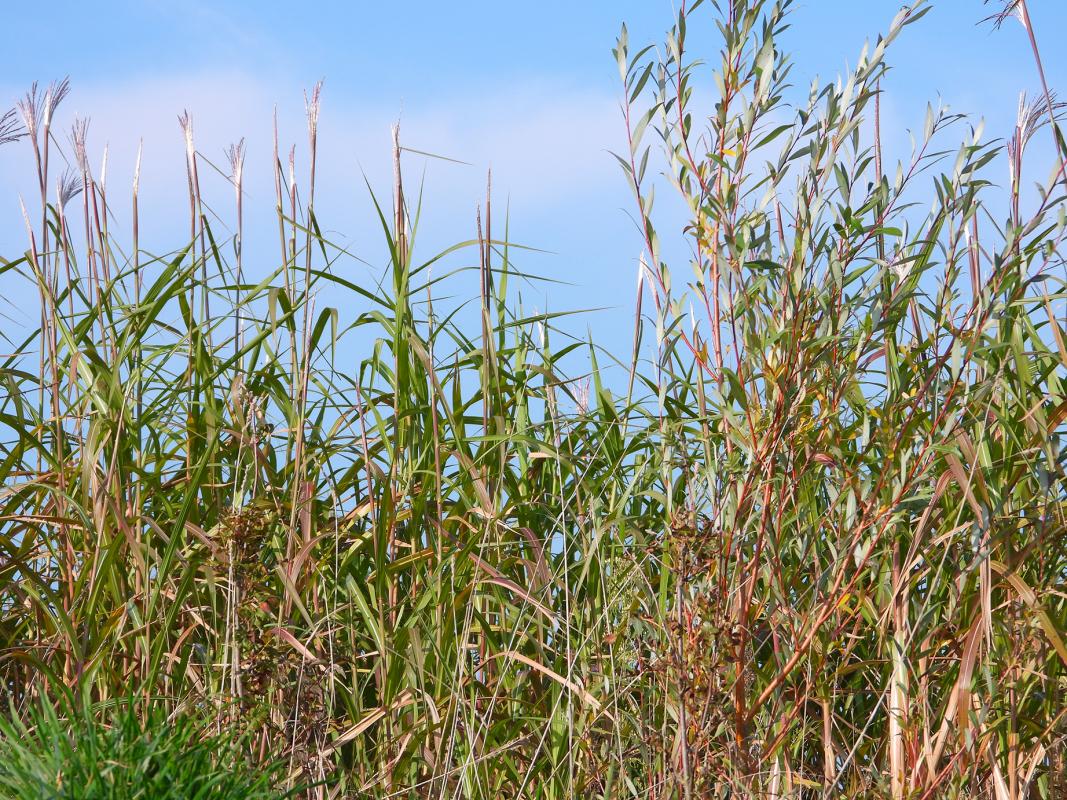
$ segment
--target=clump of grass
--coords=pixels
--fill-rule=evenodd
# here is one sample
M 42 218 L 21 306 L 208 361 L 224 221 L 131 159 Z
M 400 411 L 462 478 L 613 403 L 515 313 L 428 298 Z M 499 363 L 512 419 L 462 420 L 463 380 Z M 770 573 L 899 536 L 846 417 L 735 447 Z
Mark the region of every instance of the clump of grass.
M 279 766 L 253 765 L 242 750 L 241 735 L 231 730 L 213 731 L 213 724 L 182 714 L 170 715 L 157 706 L 142 714 L 133 702 L 112 709 L 103 717 L 83 704 L 61 704 L 59 713 L 48 700 L 31 704 L 29 712 L 0 719 L 0 796 L 14 800 L 127 800 L 142 798 L 164 800 L 280 800 L 284 795 L 273 787 L 278 781 Z
M 307 152 L 274 150 L 278 258 L 264 276 L 244 262 L 243 147 L 228 150 L 234 240 L 221 242 L 206 213 L 212 191 L 189 117 L 183 116 L 190 227 L 175 252 L 152 257 L 138 243 L 136 178 L 130 229 L 122 231 L 86 155 L 86 125 L 75 127 L 76 174 L 52 192 L 50 127 L 67 85 L 31 93 L 22 105 L 25 132 L 4 117 L 0 139 L 26 133 L 41 182 L 40 215 L 27 213 L 29 249 L 0 268 L 33 283 L 40 299 L 40 325 L 0 365 L 0 678 L 18 709 L 74 686 L 95 709 L 132 695 L 142 719 L 194 706 L 245 730 L 244 753 L 285 760 L 284 784 L 312 783 L 311 796 L 527 798 L 1054 797 L 1063 774 L 1067 547 L 1064 438 L 1067 349 L 1062 318 L 1065 155 L 1052 91 L 1025 108 L 1006 148 L 946 109 L 931 109 L 910 157 L 887 165 L 878 108 L 887 48 L 926 12 L 923 2 L 907 7 L 839 83 L 815 86 L 795 104 L 783 39 L 790 2 L 683 3 L 664 50 L 632 53 L 624 30 L 617 47 L 631 151 L 621 155 L 645 246 L 627 389 L 615 392 L 599 368 L 606 350 L 568 338 L 551 314 L 528 315 L 514 293 L 523 276 L 488 195 L 469 239 L 441 253 L 424 253 L 403 175 L 407 154 L 394 130 L 392 206 L 375 203 L 387 255 L 367 281 L 340 267 L 350 255 L 324 236 L 313 206 L 321 90 L 309 94 Z M 694 92 L 704 61 L 690 57 L 687 30 L 717 23 L 722 41 L 708 109 Z M 445 304 L 454 259 L 477 279 L 472 316 Z M 663 222 L 653 201 L 656 163 L 687 209 L 681 225 Z M 1052 175 L 1026 193 L 1034 137 L 1052 132 Z M 667 263 L 669 235 L 692 251 L 687 268 Z M 560 366 L 582 348 L 590 371 L 574 380 Z M 343 324 L 338 307 L 365 308 Z

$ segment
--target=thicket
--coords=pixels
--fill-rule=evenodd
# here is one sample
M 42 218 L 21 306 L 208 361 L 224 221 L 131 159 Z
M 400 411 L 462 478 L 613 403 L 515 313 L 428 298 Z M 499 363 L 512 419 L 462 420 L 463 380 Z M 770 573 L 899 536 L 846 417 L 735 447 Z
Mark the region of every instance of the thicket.
M 138 245 L 138 180 L 132 186 L 132 217 L 119 223 L 87 155 L 85 123 L 73 127 L 70 172 L 56 174 L 63 137 L 53 126 L 67 83 L 34 88 L 4 120 L 2 137 L 34 159 L 41 196 L 26 209 L 27 249 L 0 262 L 0 280 L 33 282 L 41 325 L 0 360 L 0 682 L 12 718 L 0 731 L 0 754 L 12 754 L 37 731 L 126 730 L 208 718 L 218 736 L 239 730 L 241 760 L 278 765 L 279 783 L 320 797 L 633 798 L 941 797 L 1065 797 L 1067 562 L 1065 508 L 1064 143 L 1050 89 L 1024 102 L 1008 141 L 990 141 L 972 120 L 932 107 L 907 159 L 889 164 L 882 154 L 879 100 L 887 47 L 929 8 L 910 5 L 836 83 L 796 83 L 781 45 L 791 1 L 682 2 L 664 46 L 632 51 L 624 29 L 616 47 L 630 150 L 619 154 L 644 246 L 632 353 L 623 382 L 602 380 L 605 349 L 563 336 L 558 316 L 525 313 L 511 297 L 523 274 L 499 213 L 487 197 L 474 237 L 436 255 L 416 248 L 420 204 L 409 202 L 398 135 L 391 203 L 374 199 L 389 257 L 380 274 L 356 277 L 314 213 L 319 91 L 308 97 L 306 171 L 274 147 L 278 251 L 273 268 L 243 263 L 243 144 L 228 151 L 232 235 L 217 233 L 206 210 L 207 164 L 187 117 L 188 230 L 176 251 L 155 257 Z M 459 251 L 479 278 L 475 312 L 454 311 L 442 298 L 455 277 L 439 267 Z M 685 201 L 686 225 L 663 227 L 652 198 L 671 188 Z M 688 31 L 718 26 L 721 51 L 704 62 L 689 54 Z M 66 760 L 40 762 L 61 783 L 84 754 L 76 744 Z M 349 297 L 370 308 L 342 328 L 335 310 Z M 1042 66 L 1024 1 L 996 18 L 1025 25 Z M 590 387 L 562 368 L 587 349 Z M 1 756 L 0 788 L 17 784 L 21 766 Z M 1026 152 L 1040 136 L 1053 162 L 1033 165 Z M 665 263 L 682 246 L 690 263 Z

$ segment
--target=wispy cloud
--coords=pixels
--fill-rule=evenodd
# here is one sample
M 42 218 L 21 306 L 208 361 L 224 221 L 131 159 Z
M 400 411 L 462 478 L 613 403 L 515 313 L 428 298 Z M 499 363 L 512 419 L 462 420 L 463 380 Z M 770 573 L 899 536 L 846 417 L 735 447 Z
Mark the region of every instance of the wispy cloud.
M 487 94 L 446 96 L 421 107 L 361 103 L 331 93 L 327 79 L 320 123 L 320 190 L 328 205 L 330 196 L 350 196 L 353 185 L 361 186 L 363 173 L 374 179 L 388 176 L 389 126 L 399 118 L 405 145 L 471 163 L 471 167 L 430 166 L 446 175 L 447 193 L 470 208 L 477 201 L 487 168 L 493 167 L 495 187 L 528 207 L 566 205 L 568 198 L 619 185 L 616 166 L 606 150 L 622 146 L 622 128 L 614 98 L 549 85 L 506 87 Z M 92 119 L 89 136 L 90 162 L 107 143 L 111 153 L 109 185 L 122 185 L 132 179 L 138 145 L 143 139 L 142 202 L 149 211 L 183 196 L 184 146 L 176 115 L 187 108 L 196 125 L 196 149 L 226 176 L 225 147 L 243 136 L 247 142 L 245 183 L 252 200 L 272 201 L 271 126 L 276 102 L 283 141 L 297 143 L 298 165 L 306 139 L 302 92 L 296 87 L 269 85 L 241 72 L 162 77 L 97 85 L 76 85 L 58 126 L 67 126 L 75 116 Z M 16 144 L 0 150 L 0 170 L 9 182 L 19 184 L 30 176 Z M 7 86 L 4 93 L 14 95 L 17 89 Z

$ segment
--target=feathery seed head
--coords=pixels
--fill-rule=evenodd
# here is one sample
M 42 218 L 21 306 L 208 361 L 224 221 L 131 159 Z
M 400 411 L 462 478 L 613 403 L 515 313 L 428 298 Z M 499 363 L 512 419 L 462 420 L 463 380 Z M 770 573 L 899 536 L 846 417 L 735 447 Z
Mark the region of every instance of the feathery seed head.
M 178 121 L 184 137 L 186 149 L 187 160 L 191 166 L 194 158 L 194 153 L 193 124 L 191 116 L 186 109 L 178 117 Z
M 316 84 L 312 90 L 310 95 L 305 91 L 304 95 L 305 99 L 305 107 L 310 141 L 314 142 L 317 136 L 318 124 L 321 102 L 321 91 L 324 81 L 320 80 Z
M 0 116 L 0 144 L 4 144 L 16 141 L 26 135 L 26 131 L 24 127 L 20 122 L 17 116 L 15 109 L 9 109 Z
M 76 118 L 72 126 L 71 139 L 74 150 L 77 163 L 82 172 L 83 176 L 88 176 L 90 172 L 87 155 L 87 138 L 90 121 L 89 118 Z
M 67 169 L 63 173 L 57 180 L 57 193 L 60 209 L 64 208 L 73 199 L 82 192 L 84 185 L 82 176 L 78 171 L 71 169 Z
M 242 137 L 237 143 L 229 146 L 226 151 L 226 155 L 230 165 L 232 181 L 239 191 L 242 183 L 243 169 L 245 154 L 245 139 Z
M 1023 0 L 986 0 L 986 5 L 994 1 L 1002 4 L 1002 8 L 997 12 L 982 21 L 991 21 L 996 28 L 1001 27 L 1008 18 L 1015 17 L 1025 28 L 1029 29 L 1028 18 Z
M 50 126 L 55 110 L 69 92 L 69 80 L 65 78 L 61 81 L 51 83 L 45 90 L 43 94 L 39 94 L 39 86 L 37 82 L 32 83 L 29 91 L 17 104 L 18 109 L 27 135 L 36 141 L 39 130 L 47 131 Z

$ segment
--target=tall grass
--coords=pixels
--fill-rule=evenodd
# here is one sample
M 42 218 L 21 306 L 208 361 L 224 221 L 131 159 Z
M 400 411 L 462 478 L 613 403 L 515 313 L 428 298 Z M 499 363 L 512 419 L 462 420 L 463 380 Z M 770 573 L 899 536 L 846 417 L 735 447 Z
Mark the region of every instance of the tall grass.
M 128 230 L 121 231 L 86 154 L 84 124 L 74 129 L 74 174 L 55 176 L 51 124 L 67 84 L 32 90 L 18 109 L 40 184 L 40 205 L 27 210 L 28 251 L 0 265 L 5 280 L 31 280 L 40 299 L 40 327 L 1 364 L 0 675 L 16 714 L 69 690 L 99 710 L 131 695 L 143 715 L 203 713 L 246 731 L 249 757 L 286 763 L 284 783 L 323 797 L 935 797 L 1054 798 L 1064 791 L 1067 548 L 1063 456 L 1067 354 L 1062 320 L 1065 151 L 1050 91 L 1025 106 L 1005 148 L 945 110 L 931 109 L 909 160 L 884 164 L 878 105 L 887 49 L 928 7 L 907 7 L 849 74 L 791 106 L 790 64 L 779 43 L 792 3 L 761 0 L 683 3 L 663 49 L 632 52 L 624 29 L 616 47 L 631 151 L 618 156 L 633 193 L 644 252 L 629 387 L 614 392 L 597 367 L 605 352 L 563 336 L 552 314 L 527 315 L 513 299 L 515 252 L 488 195 L 469 240 L 430 256 L 417 249 L 420 203 L 410 204 L 399 131 L 395 131 L 392 203 L 374 202 L 388 254 L 380 287 L 353 280 L 332 266 L 345 253 L 324 234 L 314 208 L 320 87 L 307 96 L 309 170 L 301 176 L 274 144 L 278 255 L 268 276 L 243 263 L 243 144 L 228 151 L 234 235 L 221 241 L 211 227 L 192 120 L 184 116 L 190 228 L 179 250 L 157 258 L 139 247 L 137 178 Z M 691 269 L 665 262 L 653 187 L 677 190 L 689 219 L 668 233 L 691 250 Z M 691 26 L 718 24 L 722 46 L 710 108 L 695 90 L 709 70 L 686 49 Z M 479 279 L 474 316 L 447 308 L 443 265 L 460 252 Z M 1054 140 L 1055 164 L 1031 191 L 1026 146 L 1038 135 Z M 589 390 L 560 366 L 580 348 L 589 352 Z M 340 330 L 336 308 L 357 297 L 371 309 Z M 372 342 L 355 360 L 345 342 Z

